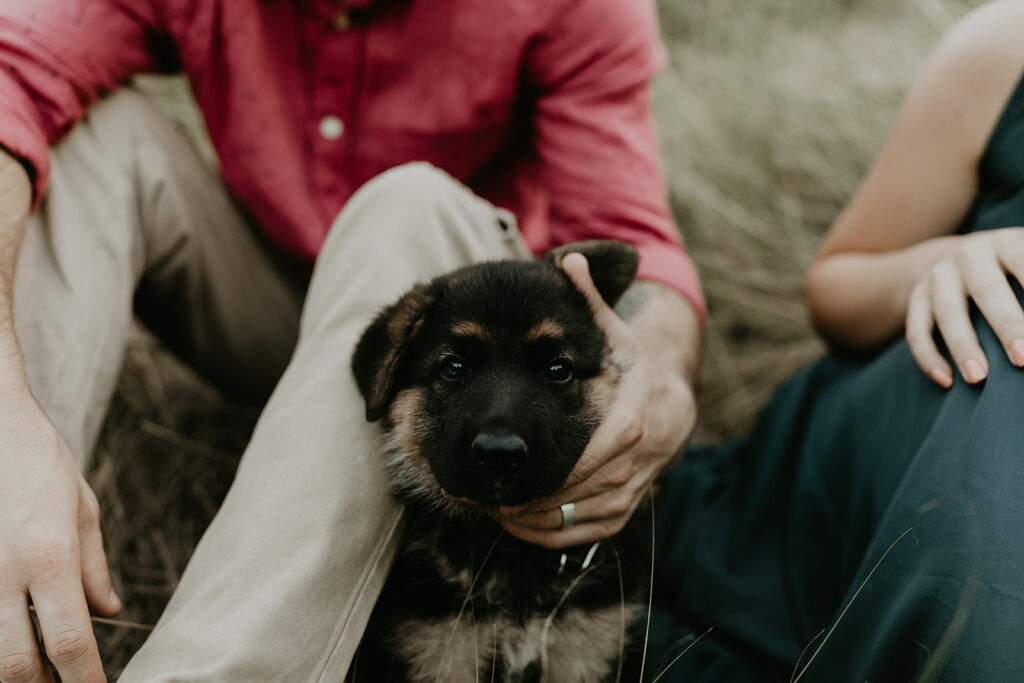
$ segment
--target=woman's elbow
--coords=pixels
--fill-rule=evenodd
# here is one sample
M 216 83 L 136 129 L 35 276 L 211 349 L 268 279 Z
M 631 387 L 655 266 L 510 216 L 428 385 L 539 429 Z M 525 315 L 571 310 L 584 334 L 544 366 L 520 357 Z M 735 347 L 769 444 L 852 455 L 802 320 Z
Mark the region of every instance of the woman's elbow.
M 816 331 L 834 351 L 854 355 L 870 354 L 891 339 L 891 332 L 879 326 L 882 316 L 862 306 L 857 291 L 868 283 L 858 282 L 858 274 L 838 255 L 818 256 L 814 259 L 805 280 L 805 298 L 811 323 Z

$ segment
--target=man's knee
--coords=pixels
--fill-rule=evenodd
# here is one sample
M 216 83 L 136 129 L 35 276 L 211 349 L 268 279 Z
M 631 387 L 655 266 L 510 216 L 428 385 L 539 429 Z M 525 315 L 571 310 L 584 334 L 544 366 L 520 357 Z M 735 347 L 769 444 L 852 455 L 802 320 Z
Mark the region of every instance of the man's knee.
M 513 220 L 443 171 L 427 163 L 417 162 L 393 168 L 375 177 L 356 192 L 334 222 L 319 260 L 331 259 L 334 251 L 358 249 L 368 253 L 381 253 L 374 247 L 387 246 L 386 252 L 401 260 L 402 251 L 417 259 L 429 259 L 430 255 L 448 252 L 481 258 L 496 258 L 522 256 L 517 235 L 510 224 Z
M 121 88 L 98 102 L 88 110 L 77 128 L 54 149 L 57 157 L 74 155 L 74 150 L 84 146 L 102 149 L 107 153 L 103 156 L 121 161 L 134 159 L 140 145 L 159 144 L 173 145 L 174 134 L 180 136 L 169 121 L 149 97 L 132 88 Z M 65 148 L 69 148 L 71 154 L 62 154 Z
M 355 193 L 336 223 L 346 223 L 346 229 L 351 230 L 356 224 L 364 222 L 373 230 L 392 232 L 398 237 L 406 236 L 414 239 L 417 233 L 428 233 L 431 240 L 461 234 L 467 231 L 490 231 L 498 226 L 496 209 L 446 172 L 425 162 L 415 162 L 395 167 L 373 178 Z
M 454 197 L 461 199 L 473 197 L 471 191 L 443 170 L 426 162 L 412 162 L 394 167 L 376 176 L 363 185 L 353 196 L 352 202 L 364 201 L 369 203 L 396 202 L 421 208 L 447 201 Z

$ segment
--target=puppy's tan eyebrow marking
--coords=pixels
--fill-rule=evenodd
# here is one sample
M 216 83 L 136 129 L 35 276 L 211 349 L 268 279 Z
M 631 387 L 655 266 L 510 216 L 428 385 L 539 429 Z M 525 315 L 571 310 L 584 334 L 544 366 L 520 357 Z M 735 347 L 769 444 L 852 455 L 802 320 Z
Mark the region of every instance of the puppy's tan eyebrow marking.
M 483 340 L 490 340 L 490 335 L 484 326 L 474 321 L 464 320 L 454 324 L 450 329 L 451 335 L 462 337 L 471 337 Z
M 525 336 L 525 339 L 530 342 L 534 342 L 543 339 L 552 339 L 559 340 L 564 339 L 566 332 L 565 328 L 559 323 L 552 319 L 544 319 L 528 331 Z

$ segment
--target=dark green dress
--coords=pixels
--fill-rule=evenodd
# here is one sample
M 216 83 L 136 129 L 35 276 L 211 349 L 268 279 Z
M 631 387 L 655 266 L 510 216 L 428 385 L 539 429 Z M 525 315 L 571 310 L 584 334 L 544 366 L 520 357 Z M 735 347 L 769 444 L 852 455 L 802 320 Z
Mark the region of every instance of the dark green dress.
M 782 386 L 748 438 L 727 446 L 693 449 L 668 478 L 656 509 L 657 605 L 661 649 L 652 653 L 655 674 L 699 634 L 714 627 L 667 671 L 661 681 L 791 681 L 825 640 L 801 681 L 1024 681 L 1024 370 L 1013 367 L 987 323 L 973 310 L 975 326 L 990 363 L 990 376 L 981 386 L 970 387 L 958 377 L 949 391 L 937 387 L 917 368 L 903 340 L 865 363 L 827 357 Z M 1024 80 L 1002 114 L 981 162 L 979 194 L 962 230 L 974 231 L 1024 225 Z

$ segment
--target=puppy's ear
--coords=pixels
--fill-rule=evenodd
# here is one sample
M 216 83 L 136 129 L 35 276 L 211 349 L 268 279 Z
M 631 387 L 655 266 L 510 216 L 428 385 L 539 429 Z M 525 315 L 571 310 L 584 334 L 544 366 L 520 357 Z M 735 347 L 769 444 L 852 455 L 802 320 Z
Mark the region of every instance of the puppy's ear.
M 589 240 L 561 246 L 547 253 L 546 261 L 560 267 L 562 258 L 569 253 L 580 253 L 587 258 L 591 277 L 598 291 L 609 306 L 614 306 L 618 300 L 635 279 L 639 263 L 639 254 L 636 248 L 629 244 L 612 240 Z
M 366 401 L 366 419 L 371 422 L 376 421 L 383 417 L 394 396 L 398 370 L 405 353 L 422 324 L 425 312 L 435 298 L 428 286 L 418 285 L 393 304 L 383 309 L 365 331 L 357 344 L 352 360 L 352 369 L 358 386 Z

